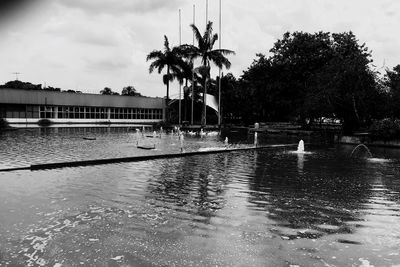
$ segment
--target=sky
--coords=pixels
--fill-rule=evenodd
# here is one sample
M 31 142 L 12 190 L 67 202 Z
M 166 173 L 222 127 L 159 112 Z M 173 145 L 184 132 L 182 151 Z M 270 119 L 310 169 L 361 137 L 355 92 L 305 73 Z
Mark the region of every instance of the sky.
M 162 74 L 148 72 L 150 62 L 146 62 L 146 57 L 152 50 L 163 50 L 164 34 L 168 37 L 171 46 L 179 45 L 179 10 L 181 10 L 181 43 L 192 43 L 193 39 L 190 27 L 195 12 L 195 24 L 203 33 L 206 22 L 206 0 L 7 0 L 1 1 L 0 9 L 0 84 L 16 79 L 15 72 L 19 72 L 19 80 L 61 88 L 77 90 L 87 93 L 97 93 L 105 87 L 110 87 L 113 91 L 120 92 L 124 86 L 133 85 L 142 95 L 164 97 L 166 93 L 166 89 L 162 82 Z M 391 69 L 400 63 L 400 38 L 398 34 L 400 23 L 400 1 L 395 0 L 221 0 L 221 40 L 222 48 L 234 50 L 237 54 L 228 57 L 233 64 L 229 70 L 223 70 L 224 73 L 231 72 L 238 78 L 250 66 L 258 53 L 268 54 L 273 45 L 286 32 L 302 31 L 311 33 L 319 31 L 334 32 L 352 31 L 358 39 L 360 44 L 365 43 L 372 52 L 372 58 L 377 70 Z M 219 34 L 219 0 L 208 0 L 208 20 L 213 21 L 214 32 Z M 180 86 L 175 82 L 170 86 L 171 96 L 177 96 Z M 213 76 L 217 75 L 217 68 L 214 66 Z

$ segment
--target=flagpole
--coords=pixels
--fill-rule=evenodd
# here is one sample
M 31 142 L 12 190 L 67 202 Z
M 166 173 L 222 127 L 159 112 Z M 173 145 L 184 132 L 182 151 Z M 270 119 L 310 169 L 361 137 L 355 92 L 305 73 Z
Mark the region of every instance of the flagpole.
M 206 26 L 208 22 L 208 0 L 206 0 Z
M 206 119 L 207 121 L 207 98 L 206 100 L 207 92 L 207 86 L 208 74 L 206 73 L 204 88 L 203 102 L 204 108 L 203 112 L 204 114 L 204 126 L 208 125 L 207 124 Z M 206 0 L 206 28 L 207 30 L 208 16 L 208 0 Z
M 219 79 L 218 90 L 219 94 L 218 101 L 218 126 L 221 127 L 221 77 L 221 66 L 219 69 Z M 219 0 L 219 49 L 221 49 L 221 0 Z
M 181 88 L 182 86 L 180 81 L 178 81 L 179 83 L 179 126 L 181 126 L 181 92 L 182 88 Z M 181 45 L 181 9 L 179 9 L 179 45 Z
M 191 124 L 192 126 L 194 122 L 193 119 L 194 103 L 194 68 L 193 70 L 194 65 L 193 63 L 192 65 L 192 95 L 191 112 Z M 195 25 L 195 5 L 193 5 L 193 25 Z M 194 31 L 193 33 L 193 47 L 194 45 Z M 192 59 L 192 64 L 193 62 L 193 60 Z

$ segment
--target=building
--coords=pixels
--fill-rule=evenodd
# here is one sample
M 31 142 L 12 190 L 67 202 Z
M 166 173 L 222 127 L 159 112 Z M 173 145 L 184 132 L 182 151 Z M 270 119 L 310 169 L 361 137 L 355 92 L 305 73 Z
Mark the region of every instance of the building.
M 138 123 L 143 124 L 163 121 L 165 117 L 165 100 L 161 98 L 131 96 L 105 95 L 63 92 L 40 90 L 26 90 L 18 89 L 0 88 L 0 118 L 4 118 L 10 123 L 37 123 L 42 119 L 47 119 L 54 123 Z

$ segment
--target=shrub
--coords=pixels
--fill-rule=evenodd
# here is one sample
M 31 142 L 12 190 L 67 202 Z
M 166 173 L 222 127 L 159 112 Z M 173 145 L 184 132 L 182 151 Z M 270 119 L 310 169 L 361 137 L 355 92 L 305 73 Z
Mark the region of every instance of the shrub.
M 4 119 L 2 118 L 0 118 L 0 129 L 8 128 L 9 126 L 8 122 Z
M 161 126 L 164 130 L 172 128 L 172 124 L 168 122 L 162 121 L 161 122 L 157 122 L 152 124 L 154 130 L 160 130 Z
M 38 121 L 38 125 L 41 126 L 48 126 L 52 124 L 52 121 L 48 119 L 41 119 Z
M 375 140 L 382 140 L 387 141 L 391 140 L 400 139 L 400 120 L 395 120 L 386 118 L 381 120 L 376 121 L 371 125 L 369 130 L 371 134 L 371 138 Z

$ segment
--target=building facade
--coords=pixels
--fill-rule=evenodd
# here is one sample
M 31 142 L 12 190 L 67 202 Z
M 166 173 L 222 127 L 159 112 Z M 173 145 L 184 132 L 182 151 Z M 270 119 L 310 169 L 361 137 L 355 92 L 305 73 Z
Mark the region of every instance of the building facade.
M 0 88 L 0 118 L 4 118 L 10 123 L 37 123 L 43 119 L 47 119 L 54 123 L 149 123 L 153 123 L 163 121 L 165 117 L 165 100 L 161 98 L 130 96 L 108 95 L 103 95 L 79 93 L 61 92 L 41 90 L 28 90 Z

